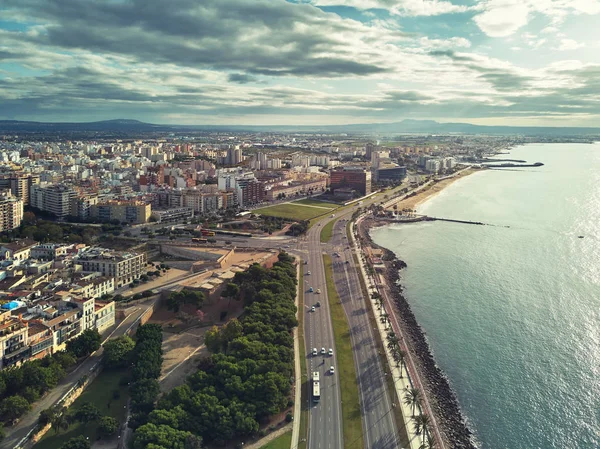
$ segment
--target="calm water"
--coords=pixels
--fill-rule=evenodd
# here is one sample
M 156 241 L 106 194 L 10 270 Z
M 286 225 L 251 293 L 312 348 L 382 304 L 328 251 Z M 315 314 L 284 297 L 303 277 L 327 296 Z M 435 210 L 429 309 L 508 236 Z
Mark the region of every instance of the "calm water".
M 551 449 L 600 448 L 600 225 L 600 145 L 553 144 L 521 146 L 511 152 L 512 158 L 545 162 L 545 167 L 512 171 L 490 171 L 475 174 L 455 183 L 420 207 L 419 211 L 432 216 L 480 221 L 506 227 L 464 225 L 440 222 L 387 227 L 373 231 L 375 241 L 397 253 L 409 266 L 402 274 L 407 296 L 418 319 L 426 332 L 437 361 L 449 377 L 464 412 L 482 448 L 533 449 Z

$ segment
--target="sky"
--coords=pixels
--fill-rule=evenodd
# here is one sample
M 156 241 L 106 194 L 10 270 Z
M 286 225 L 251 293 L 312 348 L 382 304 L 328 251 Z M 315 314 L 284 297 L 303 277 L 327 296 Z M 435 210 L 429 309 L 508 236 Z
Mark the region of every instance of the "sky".
M 95 0 L 0 0 L 0 119 L 79 122 L 123 118 L 163 124 L 286 124 L 309 125 L 393 122 L 411 118 L 490 125 L 561 126 L 600 126 L 600 0 Z

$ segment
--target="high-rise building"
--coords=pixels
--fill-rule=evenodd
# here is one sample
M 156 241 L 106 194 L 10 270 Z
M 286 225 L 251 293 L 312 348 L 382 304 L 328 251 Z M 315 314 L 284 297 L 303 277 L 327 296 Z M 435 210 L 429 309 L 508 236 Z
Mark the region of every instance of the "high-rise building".
M 30 192 L 30 205 L 41 210 L 54 214 L 57 218 L 62 219 L 69 215 L 71 211 L 71 200 L 77 196 L 75 191 L 69 186 L 62 184 L 58 184 L 45 187 L 38 185 L 33 185 Z
M 341 167 L 335 170 L 332 170 L 330 176 L 330 186 L 333 191 L 338 188 L 350 188 L 359 192 L 363 195 L 367 195 L 371 193 L 371 172 L 361 167 L 352 167 Z
M 7 173 L 0 175 L 0 189 L 9 189 L 13 196 L 22 200 L 24 205 L 28 205 L 29 203 L 30 190 L 32 185 L 40 184 L 40 176 L 36 174 L 26 173 L 17 173 L 13 172 L 11 173 Z
M 13 196 L 9 191 L 4 194 L 0 194 L 0 232 L 2 232 L 14 229 L 20 226 L 23 219 L 23 207 L 24 207 L 22 199 Z

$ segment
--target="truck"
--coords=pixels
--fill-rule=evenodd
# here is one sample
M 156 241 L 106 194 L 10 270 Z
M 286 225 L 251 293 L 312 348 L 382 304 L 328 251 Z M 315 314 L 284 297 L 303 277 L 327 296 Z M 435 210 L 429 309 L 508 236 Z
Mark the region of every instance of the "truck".
M 207 239 L 205 238 L 192 238 L 192 243 L 207 243 Z

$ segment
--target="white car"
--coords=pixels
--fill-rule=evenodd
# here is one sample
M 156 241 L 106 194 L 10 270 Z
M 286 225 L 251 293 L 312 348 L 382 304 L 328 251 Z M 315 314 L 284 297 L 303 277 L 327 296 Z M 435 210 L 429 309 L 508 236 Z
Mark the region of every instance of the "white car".
M 329 356 L 333 356 L 333 350 L 334 349 L 330 348 L 328 354 Z
M 311 308 L 311 312 L 315 312 L 315 306 L 312 306 Z
M 335 370 L 334 366 L 331 366 L 329 371 L 331 375 L 335 374 Z
M 307 275 L 311 275 L 311 271 L 307 271 Z
M 325 355 L 326 353 L 326 351 L 324 347 L 322 348 L 321 349 L 321 354 Z
M 312 353 L 313 356 L 317 356 L 318 354 L 317 348 L 313 348 Z

